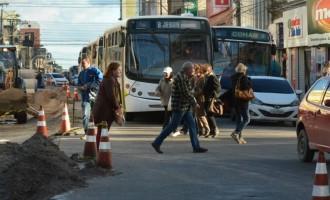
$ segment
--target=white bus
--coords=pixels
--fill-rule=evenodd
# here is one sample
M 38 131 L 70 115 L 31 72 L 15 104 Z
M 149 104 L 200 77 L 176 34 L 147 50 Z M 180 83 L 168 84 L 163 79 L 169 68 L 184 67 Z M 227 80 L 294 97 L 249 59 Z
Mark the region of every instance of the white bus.
M 274 52 L 276 48 L 272 41 L 271 36 L 268 32 L 263 30 L 251 28 L 247 28 L 231 26 L 217 26 L 212 28 L 213 39 L 214 49 L 214 58 L 213 63 L 214 71 L 219 75 L 231 75 L 235 73 L 235 68 L 238 63 L 242 63 L 249 67 L 247 73 L 249 75 L 272 75 L 270 67 L 271 61 L 271 56 Z
M 211 30 L 209 22 L 206 18 L 185 16 L 142 16 L 128 19 L 117 25 L 112 27 L 105 31 L 104 35 L 103 58 L 102 68 L 104 69 L 111 61 L 119 61 L 123 67 L 123 75 L 121 79 L 123 106 L 127 120 L 132 120 L 135 113 L 143 112 L 164 111 L 163 107 L 161 107 L 159 98 L 154 93 L 156 87 L 160 79 L 163 75 L 163 69 L 167 66 L 172 66 L 174 74 L 180 71 L 183 63 L 190 60 L 195 63 L 208 63 L 212 64 L 212 47 Z M 193 54 L 190 58 L 184 54 L 184 48 L 189 46 L 192 50 Z
M 86 54 L 90 56 L 91 60 L 91 65 L 94 66 L 95 66 L 102 70 L 101 65 L 102 67 L 102 63 L 103 45 L 103 36 L 101 36 L 96 39 L 92 41 L 86 46 L 86 50 L 87 50 Z

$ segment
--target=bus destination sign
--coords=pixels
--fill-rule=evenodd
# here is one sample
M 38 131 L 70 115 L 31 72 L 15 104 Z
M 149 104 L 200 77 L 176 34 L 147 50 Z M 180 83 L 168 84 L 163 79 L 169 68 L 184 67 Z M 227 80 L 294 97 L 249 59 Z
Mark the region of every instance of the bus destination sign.
M 245 40 L 257 41 L 268 42 L 270 41 L 270 36 L 267 32 L 263 32 L 254 30 L 246 30 L 240 29 L 230 28 L 228 29 L 218 29 L 216 33 L 216 37 L 217 36 L 224 39 L 228 39 Z
M 189 29 L 200 30 L 202 26 L 202 22 L 201 21 L 193 20 L 174 20 L 172 19 L 168 20 L 164 20 L 153 19 L 149 20 L 141 20 L 131 21 L 130 23 L 132 28 L 137 30 L 137 29 L 141 30 L 150 29 L 156 29 L 160 30 L 173 29 Z

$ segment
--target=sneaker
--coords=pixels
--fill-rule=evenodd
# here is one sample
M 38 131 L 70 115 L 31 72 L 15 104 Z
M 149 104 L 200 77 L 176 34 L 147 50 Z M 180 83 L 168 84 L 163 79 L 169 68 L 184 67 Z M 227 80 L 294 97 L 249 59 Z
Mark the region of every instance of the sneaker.
M 208 149 L 200 147 L 199 148 L 195 148 L 193 149 L 193 153 L 204 153 L 208 151 Z
M 239 139 L 240 141 L 239 136 L 235 131 L 233 132 L 232 132 L 231 136 L 239 145 L 240 143 Z
M 242 136 L 240 136 L 239 139 L 239 144 L 246 144 L 246 142 Z
M 81 140 L 85 140 L 85 142 L 87 138 L 86 133 L 85 135 L 80 137 Z
M 179 131 L 177 131 L 173 133 L 172 136 L 172 137 L 176 137 L 180 135 L 182 133 Z
M 187 135 L 187 131 L 181 130 L 180 129 L 180 133 L 184 135 Z

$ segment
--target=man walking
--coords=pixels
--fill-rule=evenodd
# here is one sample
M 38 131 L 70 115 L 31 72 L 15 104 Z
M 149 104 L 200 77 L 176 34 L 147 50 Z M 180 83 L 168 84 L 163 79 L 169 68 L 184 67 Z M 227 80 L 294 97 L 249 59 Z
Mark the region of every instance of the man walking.
M 182 70 L 175 76 L 172 88 L 172 117 L 170 122 L 161 132 L 151 144 L 157 153 L 163 153 L 160 148 L 162 143 L 171 133 L 177 129 L 179 125 L 181 120 L 187 123 L 189 130 L 189 135 L 193 150 L 194 153 L 203 153 L 209 150 L 201 147 L 200 148 L 199 141 L 197 135 L 197 131 L 196 122 L 193 116 L 193 112 L 192 110 L 199 107 L 192 93 L 192 88 L 189 79 L 193 76 L 194 72 L 194 64 L 191 62 L 185 62 L 182 67 Z
M 82 68 L 83 68 L 80 72 L 78 78 L 78 89 L 80 90 L 82 99 L 83 122 L 83 123 L 85 134 L 81 139 L 85 139 L 88 127 L 88 123 L 90 118 L 92 108 L 99 88 L 99 84 L 100 84 L 103 78 L 102 72 L 96 67 L 95 66 L 91 66 L 90 62 L 90 58 L 86 56 L 82 58 Z

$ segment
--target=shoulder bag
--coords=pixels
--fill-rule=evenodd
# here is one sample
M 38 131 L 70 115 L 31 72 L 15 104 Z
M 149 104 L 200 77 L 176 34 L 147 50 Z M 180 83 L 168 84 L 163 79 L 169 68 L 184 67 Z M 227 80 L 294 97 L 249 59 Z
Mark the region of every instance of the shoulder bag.
M 241 76 L 242 77 L 241 75 L 238 79 L 235 89 L 235 98 L 238 99 L 246 101 L 250 101 L 255 98 L 254 92 L 252 88 L 251 88 L 247 90 L 241 90 L 240 87 Z

